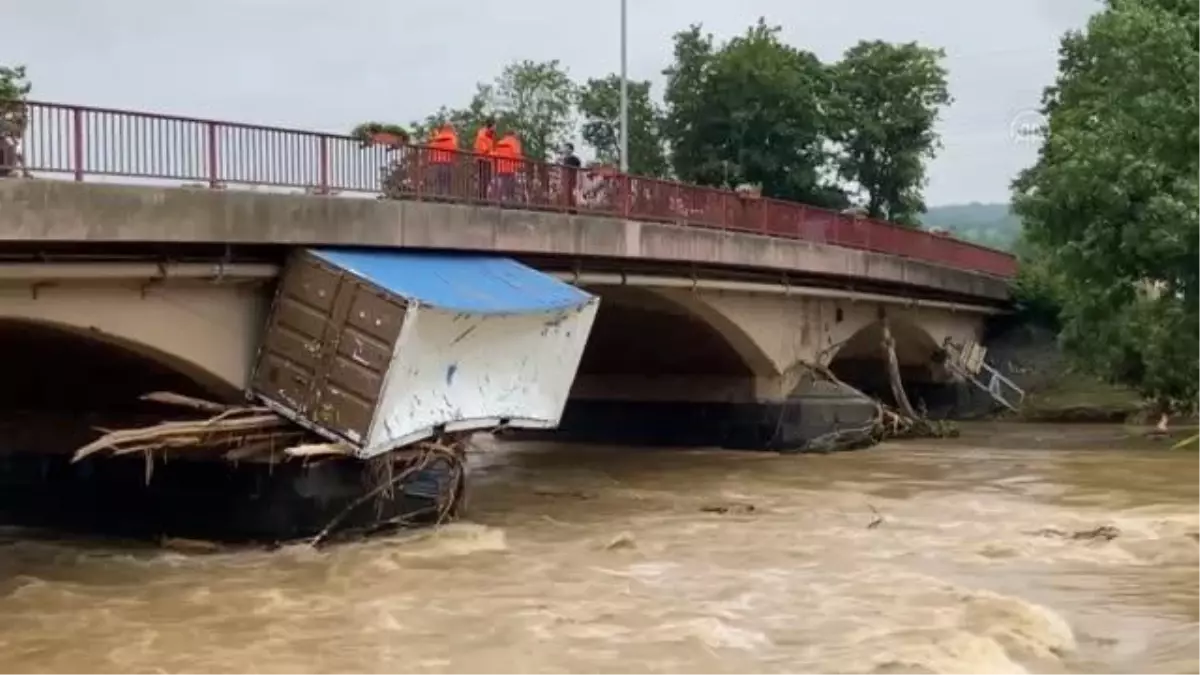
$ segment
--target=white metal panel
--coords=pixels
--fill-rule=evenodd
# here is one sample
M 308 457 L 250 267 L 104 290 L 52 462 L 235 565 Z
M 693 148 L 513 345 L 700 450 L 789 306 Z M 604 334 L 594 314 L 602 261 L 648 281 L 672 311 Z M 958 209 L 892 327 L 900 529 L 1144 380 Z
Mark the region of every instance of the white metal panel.
M 514 427 L 551 428 L 557 425 L 567 400 L 600 301 L 595 298 L 585 304 L 570 309 L 541 313 L 495 315 L 446 312 L 425 306 L 411 306 L 397 342 L 373 424 L 359 456 L 370 457 L 431 435 L 436 427 L 443 425 L 459 430 L 490 428 L 505 419 Z

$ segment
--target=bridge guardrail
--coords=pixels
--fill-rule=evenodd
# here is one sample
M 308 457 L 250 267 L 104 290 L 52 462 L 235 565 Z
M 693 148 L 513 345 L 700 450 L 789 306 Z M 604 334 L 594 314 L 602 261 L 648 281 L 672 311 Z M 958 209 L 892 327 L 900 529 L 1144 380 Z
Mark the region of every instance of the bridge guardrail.
M 547 162 L 518 160 L 502 170 L 493 160 L 468 152 L 436 153 L 417 145 L 386 146 L 366 144 L 351 136 L 139 112 L 36 102 L 0 109 L 0 175 L 23 171 L 35 174 L 54 174 L 80 181 L 89 176 L 161 180 L 219 188 L 230 186 L 289 188 L 320 195 L 369 194 L 395 198 L 488 204 L 517 209 L 567 211 L 753 233 L 890 254 L 1002 277 L 1014 277 L 1017 265 L 1012 255 L 946 236 L 793 202 L 745 196 L 733 191 L 623 174 L 600 168 L 575 170 Z

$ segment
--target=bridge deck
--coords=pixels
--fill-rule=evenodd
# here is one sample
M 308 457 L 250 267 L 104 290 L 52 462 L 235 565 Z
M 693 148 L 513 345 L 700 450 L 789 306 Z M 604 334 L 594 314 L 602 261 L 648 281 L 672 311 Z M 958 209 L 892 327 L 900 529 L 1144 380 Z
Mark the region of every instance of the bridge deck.
M 0 181 L 0 239 L 10 254 L 84 246 L 93 253 L 112 247 L 148 249 L 161 254 L 164 246 L 200 246 L 219 255 L 231 247 L 345 245 L 488 251 L 538 259 L 539 268 L 589 270 L 652 266 L 662 273 L 684 277 L 745 274 L 800 286 L 817 278 L 844 287 L 865 288 L 921 297 L 948 297 L 992 303 L 1008 301 L 1010 288 L 1005 278 L 894 255 L 782 237 L 592 215 L 552 213 L 424 201 L 345 199 L 236 190 L 184 189 L 35 179 Z
M 750 233 L 769 238 L 873 252 L 968 272 L 1006 278 L 1015 275 L 1016 260 L 1008 254 L 940 235 L 790 202 L 746 197 L 735 192 L 616 173 L 602 167 L 577 171 L 544 162 L 518 161 L 506 178 L 484 158 L 465 152 L 434 156 L 426 147 L 372 143 L 342 135 L 90 107 L 28 102 L 24 109 L 21 146 L 24 170 L 38 177 L 56 176 L 81 181 L 154 182 L 212 188 L 238 187 L 260 192 L 290 191 L 325 196 L 386 196 L 535 212 L 562 212 L 725 232 Z M 13 172 L 11 153 L 0 152 L 0 173 Z

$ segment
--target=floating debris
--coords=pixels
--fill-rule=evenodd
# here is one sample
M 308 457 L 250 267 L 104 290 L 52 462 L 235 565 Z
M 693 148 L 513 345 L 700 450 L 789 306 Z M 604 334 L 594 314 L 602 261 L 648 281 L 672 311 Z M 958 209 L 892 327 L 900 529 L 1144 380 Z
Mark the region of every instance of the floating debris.
M 117 456 L 140 453 L 152 458 L 153 454 L 182 453 L 208 454 L 238 460 L 250 460 L 262 457 L 271 458 L 275 453 L 313 438 L 311 433 L 261 406 L 230 406 L 165 392 L 143 395 L 142 400 L 165 403 L 197 411 L 217 412 L 209 417 L 192 420 L 170 421 L 143 427 L 120 429 L 96 428 L 104 435 L 76 450 L 72 458 L 72 463 L 102 452 Z
M 700 512 L 723 514 L 746 514 L 753 513 L 757 510 L 754 504 L 748 504 L 737 503 L 726 505 L 707 505 L 700 508 Z
M 1110 525 L 1103 525 L 1093 528 L 1069 532 L 1053 527 L 1040 529 L 1030 533 L 1036 536 L 1066 539 L 1078 541 L 1110 541 L 1120 536 L 1121 532 L 1117 527 Z
M 315 547 L 330 538 L 352 512 L 375 500 L 377 517 L 369 528 L 355 527 L 354 531 L 401 527 L 418 523 L 440 524 L 455 515 L 463 496 L 466 434 L 445 434 L 396 449 L 365 461 L 354 459 L 354 448 L 345 442 L 332 442 L 261 406 L 223 404 L 167 392 L 156 392 L 140 397 L 144 400 L 210 414 L 201 418 L 168 421 L 141 427 L 119 429 L 95 428 L 103 435 L 74 451 L 72 463 L 96 456 L 118 457 L 141 454 L 145 461 L 145 484 L 152 482 L 155 462 L 177 456 L 232 462 L 264 462 L 342 460 L 359 462 L 363 473 L 363 493 L 334 517 L 310 542 Z M 444 475 L 448 489 L 437 488 L 429 497 L 428 508 L 384 519 L 384 503 L 393 498 L 396 488 L 427 478 L 432 472 Z
M 612 550 L 633 549 L 637 547 L 635 538 L 630 532 L 622 532 L 613 538 L 605 547 L 606 550 Z

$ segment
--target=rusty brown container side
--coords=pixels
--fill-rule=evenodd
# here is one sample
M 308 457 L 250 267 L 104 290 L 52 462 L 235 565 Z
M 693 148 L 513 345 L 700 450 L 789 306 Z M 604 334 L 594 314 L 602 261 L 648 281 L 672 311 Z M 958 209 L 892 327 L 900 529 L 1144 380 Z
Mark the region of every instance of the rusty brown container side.
M 365 440 L 371 425 L 406 310 L 405 301 L 347 271 L 336 268 L 305 250 L 292 255 L 282 275 L 251 383 L 252 391 L 319 429 L 357 444 Z

